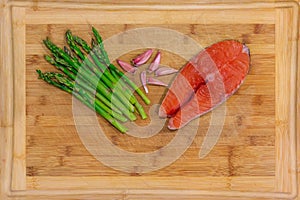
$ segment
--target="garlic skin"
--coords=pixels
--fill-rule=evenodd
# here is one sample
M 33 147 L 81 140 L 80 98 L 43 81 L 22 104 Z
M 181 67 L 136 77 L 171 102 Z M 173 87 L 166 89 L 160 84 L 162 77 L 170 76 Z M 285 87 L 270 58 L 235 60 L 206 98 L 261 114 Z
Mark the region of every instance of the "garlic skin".
M 151 85 L 165 86 L 166 87 L 169 85 L 157 79 L 151 78 L 153 77 L 148 77 L 147 79 L 147 83 Z
M 153 52 L 153 51 L 154 50 L 150 49 L 141 54 L 136 57 L 137 58 L 132 59 L 132 61 L 133 65 L 137 67 L 142 65 L 146 63 L 150 58 Z
M 117 58 L 117 62 L 122 68 L 123 69 L 127 72 L 129 72 L 133 74 L 135 73 L 137 69 L 130 64 L 121 60 L 118 60 Z
M 157 70 L 159 66 L 161 58 L 161 54 L 158 50 L 158 52 L 155 57 L 154 60 L 150 65 L 148 69 L 148 72 L 151 73 Z
M 146 71 L 142 71 L 144 72 L 141 72 L 140 76 L 142 84 L 146 93 L 150 92 L 148 90 L 147 84 L 146 86 L 147 82 Z
M 155 71 L 155 75 L 158 76 L 168 75 L 171 74 L 176 73 L 179 71 L 173 68 L 167 67 L 162 67 L 160 68 Z

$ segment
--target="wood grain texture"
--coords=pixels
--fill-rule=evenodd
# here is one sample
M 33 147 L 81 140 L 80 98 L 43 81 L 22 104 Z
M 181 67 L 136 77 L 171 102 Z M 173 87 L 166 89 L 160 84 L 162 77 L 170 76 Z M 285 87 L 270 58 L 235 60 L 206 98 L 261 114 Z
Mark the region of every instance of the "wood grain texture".
M 14 60 L 14 99 L 14 121 L 19 123 L 14 123 L 14 147 L 13 152 L 14 158 L 13 163 L 12 186 L 12 190 L 25 190 L 26 188 L 26 149 L 26 102 L 25 95 L 26 97 L 25 85 L 24 85 L 26 73 L 25 72 L 25 12 L 25 8 L 14 7 L 12 10 L 13 36 Z
M 291 194 L 285 193 L 280 194 L 273 193 L 275 186 L 280 190 L 291 192 L 291 186 L 288 182 L 291 176 L 287 176 L 275 179 L 275 175 L 278 171 L 275 160 L 277 154 L 274 147 L 291 144 L 287 141 L 293 139 L 290 135 L 285 137 L 283 142 L 278 144 L 278 137 L 274 133 L 277 122 L 275 118 L 276 93 L 275 86 L 278 73 L 274 67 L 277 58 L 275 54 L 278 49 L 275 44 L 275 10 L 269 11 L 261 9 L 267 13 L 262 14 L 263 21 L 258 22 L 256 16 L 245 19 L 241 24 L 225 19 L 220 20 L 217 24 L 217 18 L 208 19 L 212 15 L 205 13 L 203 19 L 208 20 L 209 24 L 189 24 L 176 17 L 171 18 L 160 16 L 167 19 L 166 24 L 154 22 L 147 24 L 142 23 L 144 19 L 123 25 L 121 21 L 113 25 L 108 23 L 100 25 L 102 19 L 93 19 L 94 11 L 99 6 L 87 11 L 87 18 L 91 19 L 101 31 L 105 30 L 105 38 L 125 30 L 154 25 L 178 30 L 206 46 L 220 40 L 230 37 L 246 43 L 252 51 L 252 66 L 251 71 L 242 89 L 227 102 L 226 124 L 218 144 L 208 157 L 199 161 L 196 157 L 211 119 L 211 114 L 201 118 L 201 125 L 198 134 L 191 147 L 180 159 L 165 169 L 145 175 L 120 173 L 103 166 L 88 153 L 77 136 L 72 115 L 71 98 L 63 92 L 54 89 L 37 81 L 34 69 L 38 67 L 44 70 L 52 69 L 43 61 L 42 56 L 46 51 L 39 42 L 44 35 L 49 35 L 62 46 L 64 27 L 63 20 L 59 19 L 63 14 L 63 10 L 58 16 L 58 21 L 52 20 L 50 24 L 45 24 L 37 17 L 53 13 L 55 7 L 60 7 L 64 3 L 10 1 L 11 5 L 33 6 L 28 19 L 36 22 L 26 25 L 26 129 L 28 134 L 26 138 L 27 148 L 27 171 L 28 189 L 39 189 L 39 191 L 32 190 L 12 192 L 19 197 L 9 199 L 26 199 L 25 195 L 35 195 L 27 199 L 43 199 L 50 191 L 43 190 L 52 184 L 67 185 L 69 181 L 74 181 L 74 189 L 88 188 L 87 184 L 96 188 L 98 184 L 109 188 L 109 184 L 99 182 L 102 178 L 117 177 L 110 183 L 122 187 L 129 182 L 133 188 L 144 187 L 147 181 L 154 187 L 161 188 L 168 187 L 168 182 L 162 182 L 176 176 L 179 180 L 172 183 L 172 187 L 179 189 L 182 184 L 192 182 L 195 189 L 214 189 L 203 183 L 214 184 L 216 190 L 224 186 L 229 192 L 214 192 L 215 195 L 236 195 L 238 199 L 251 199 L 237 196 L 259 197 L 291 198 Z M 118 134 L 107 127 L 106 131 L 111 131 L 107 135 L 114 144 L 126 150 L 136 152 L 152 151 L 161 147 L 171 140 L 175 133 L 164 135 L 160 134 L 148 140 L 139 140 L 129 136 L 114 137 Z M 149 194 L 154 191 L 125 190 L 115 195 L 99 195 L 100 199 L 169 199 L 173 195 L 160 191 L 155 195 Z M 65 194 L 64 198 L 73 199 L 92 199 L 102 192 L 97 190 L 85 190 L 86 195 L 73 196 L 83 193 L 79 190 L 69 191 L 57 190 L 53 187 L 52 195 Z M 185 192 L 176 191 L 171 191 L 176 199 L 209 199 L 206 195 L 211 195 L 212 191 L 201 191 L 196 197 Z M 164 53 L 165 64 L 176 67 L 182 66 L 185 61 L 181 58 L 167 51 Z M 90 37 L 85 34 L 89 27 L 81 18 L 78 23 L 70 25 L 73 31 L 86 38 Z M 120 57 L 125 60 L 143 51 L 140 48 Z M 70 15 L 68 19 L 69 23 L 73 23 L 77 16 L 71 16 L 82 11 L 67 10 Z M 158 96 L 164 93 L 164 89 L 158 89 L 158 94 L 151 96 L 152 102 L 159 102 Z M 10 135 L 5 135 L 9 138 L 1 138 L 1 145 L 11 142 Z M 93 1 L 82 4 L 87 8 L 93 6 Z M 224 10 L 224 16 L 235 17 L 235 14 L 229 14 Z M 9 158 L 10 154 L 2 151 L 1 155 Z M 108 124 L 99 119 L 100 124 L 107 126 Z M 150 91 L 157 91 L 156 87 L 150 87 Z M 214 196 L 211 199 L 228 199 Z M 10 184 L 6 182 L 4 187 L 9 188 Z M 47 199 L 56 199 L 56 197 L 47 196 Z M 146 179 L 146 182 L 132 181 Z M 289 161 L 293 163 L 293 158 L 289 157 Z M 296 169 L 290 168 L 293 174 Z M 260 191 L 254 193 L 245 191 Z M 197 184 L 198 177 L 201 184 Z M 282 174 L 289 173 L 283 170 Z M 282 179 L 281 185 L 277 182 Z M 40 15 L 34 16 L 38 11 Z M 45 8 L 48 4 L 51 8 Z M 164 127 L 163 132 L 168 131 Z M 113 191 L 107 190 L 107 194 Z M 119 184 L 118 179 L 123 181 Z M 218 163 L 213 162 L 218 159 Z M 94 194 L 92 198 L 89 194 Z M 236 190 L 241 192 L 232 192 Z
M 99 195 L 122 195 L 122 198 L 128 198 L 130 199 L 134 197 L 145 197 L 146 199 L 151 197 L 155 198 L 156 197 L 167 199 L 167 198 L 184 199 L 213 199 L 211 198 L 220 199 L 228 198 L 246 199 L 257 199 L 257 198 L 269 200 L 274 199 L 291 199 L 295 198 L 288 193 L 261 192 L 251 192 L 241 191 L 243 192 L 235 191 L 213 191 L 215 192 L 204 190 L 174 190 L 170 189 L 166 190 L 149 190 L 151 189 L 143 190 L 134 190 L 136 189 L 128 190 L 122 190 L 110 189 L 108 190 L 51 190 L 51 196 L 55 197 L 56 195 L 61 197 L 63 195 L 64 197 L 72 195 L 76 195 L 80 196 L 89 195 L 89 196 L 93 195 L 93 197 Z M 24 197 L 49 196 L 49 191 L 45 190 L 41 191 L 37 190 L 29 190 L 25 191 L 14 191 L 13 194 L 19 197 Z
M 9 195 L 10 195 L 11 189 L 11 182 L 12 176 L 11 178 L 12 168 L 12 156 L 13 138 L 13 128 L 11 127 L 0 128 L 1 132 L 0 137 L 1 147 L 5 147 L 6 148 L 1 148 L 1 187 L 1 193 L 0 197 L 4 199 Z M 7 150 L 11 149 L 11 151 Z
M 299 134 L 297 134 L 297 161 L 298 179 L 298 195 L 297 200 L 300 200 L 300 194 L 299 196 L 300 186 L 299 182 L 300 178 L 300 139 Z M 300 133 L 300 124 L 299 120 L 300 114 L 300 93 L 298 92 L 297 95 L 297 129 L 297 133 L 299 133 Z M 299 67 L 300 65 L 300 31 L 300 27 L 298 23 L 298 60 L 298 65 Z M 300 72 L 299 68 L 298 66 L 297 76 L 297 91 L 298 91 L 300 91 L 300 80 L 299 82 Z M 300 7 L 300 0 L 298 0 L 299 4 Z M 299 12 L 300 14 L 300 11 Z
M 276 169 L 277 173 L 276 174 L 277 180 L 276 190 L 281 191 L 290 192 L 295 195 L 297 190 L 292 185 L 295 181 L 292 176 L 287 176 L 286 173 L 295 174 L 296 169 L 293 163 L 295 158 L 288 156 L 293 149 L 287 148 L 288 147 L 294 146 L 295 140 L 289 133 L 292 129 L 286 127 L 292 127 L 295 125 L 288 125 L 292 123 L 294 119 L 293 115 L 296 108 L 293 100 L 293 96 L 289 96 L 283 95 L 283 91 L 289 91 L 290 95 L 295 95 L 295 77 L 291 75 L 296 73 L 295 67 L 296 63 L 291 62 L 292 55 L 296 53 L 296 49 L 293 48 L 296 39 L 294 35 L 289 34 L 293 32 L 290 28 L 293 25 L 287 25 L 293 21 L 290 20 L 293 16 L 290 9 L 283 9 L 277 11 L 277 19 L 278 21 L 276 29 L 277 44 L 276 51 L 278 54 L 277 58 L 279 58 L 279 55 L 286 55 L 281 59 L 276 62 L 276 71 L 284 76 L 276 77 L 276 100 L 280 105 L 285 104 L 290 105 L 287 107 L 276 107 L 276 142 L 277 150 L 276 154 L 277 160 L 280 160 L 282 162 L 277 162 Z
M 253 55 L 252 71 L 238 93 L 228 101 L 226 121 L 222 137 L 219 144 L 207 158 L 200 160 L 196 157 L 211 120 L 210 114 L 205 116 L 201 119 L 202 126 L 199 127 L 198 135 L 191 147 L 178 161 L 166 168 L 143 176 L 159 177 L 164 176 L 185 176 L 194 177 L 231 175 L 240 176 L 274 176 L 275 164 L 274 134 L 275 126 L 274 116 L 275 110 L 274 65 L 275 59 L 273 54 L 258 54 Z M 35 69 L 51 70 L 54 68 L 46 63 L 41 56 L 46 52 L 40 41 L 46 34 L 57 43 L 63 46 L 65 25 L 26 25 L 26 47 L 28 54 L 26 58 L 27 67 L 26 71 L 27 83 L 27 129 L 32 131 L 27 133 L 27 176 L 59 176 L 63 175 L 80 176 L 115 176 L 127 176 L 127 174 L 112 170 L 104 166 L 96 160 L 85 150 L 76 134 L 72 112 L 71 97 L 60 91 L 36 79 Z M 253 43 L 253 49 L 262 47 L 269 43 L 269 39 L 274 41 L 275 26 L 251 24 L 243 26 L 234 24 L 224 25 L 162 25 L 158 24 L 154 27 L 169 28 L 189 35 L 200 44 L 208 45 L 216 41 L 225 39 L 224 34 L 229 38 L 238 39 L 245 42 L 245 36 L 252 39 L 248 39 L 249 45 Z M 113 129 L 109 129 L 108 136 L 112 142 L 123 149 L 130 151 L 148 152 L 160 148 L 165 145 L 174 137 L 175 132 L 167 131 L 166 126 L 161 133 L 151 138 L 144 140 L 124 135 L 118 135 Z M 152 25 L 96 25 L 105 39 L 122 31 L 138 28 L 145 27 Z M 162 63 L 172 67 L 178 68 L 184 64 L 185 60 L 169 52 L 163 51 Z M 69 25 L 72 31 L 88 40 L 90 31 L 87 25 Z M 159 103 L 160 96 L 166 91 L 163 87 L 149 87 L 151 100 L 155 103 Z M 136 50 L 119 57 L 124 60 L 128 60 L 144 50 Z M 266 157 L 262 160 L 257 152 L 265 152 Z M 267 132 L 265 137 L 256 137 L 262 132 Z M 49 163 L 44 162 L 45 157 L 49 159 Z M 267 35 L 268 39 L 264 40 L 263 36 Z M 269 62 L 261 62 L 266 59 Z
M 95 189 L 99 188 L 106 189 L 111 189 L 107 182 L 112 182 L 116 188 L 118 188 L 126 190 L 128 187 L 128 179 L 132 180 L 132 187 L 136 189 L 143 189 L 145 190 L 150 188 L 154 189 L 168 189 L 172 188 L 178 190 L 187 189 L 186 185 L 189 185 L 189 189 L 193 190 L 197 190 L 199 183 L 202 189 L 210 191 L 219 190 L 229 191 L 234 190 L 242 190 L 247 187 L 251 189 L 247 191 L 255 192 L 258 190 L 252 189 L 254 184 L 257 184 L 263 188 L 266 186 L 268 187 L 268 191 L 273 191 L 274 185 L 274 177 L 267 176 L 265 177 L 260 176 L 254 177 L 249 176 L 233 177 L 165 177 L 163 180 L 159 177 L 139 177 L 138 179 L 134 177 L 129 178 L 120 176 L 116 177 L 96 177 L 98 176 L 90 177 L 52 177 L 37 176 L 33 177 L 27 177 L 29 191 L 30 190 L 43 190 L 47 189 L 54 190 L 58 188 L 63 187 L 66 189 Z M 65 187 L 69 182 L 74 182 L 75 184 L 69 187 Z M 77 181 L 81 178 L 81 182 Z M 264 188 L 260 191 L 265 191 Z
M 172 24 L 176 23 L 181 24 L 213 24 L 217 23 L 222 24 L 232 24 L 232 18 L 242 18 L 240 23 L 247 24 L 252 24 L 258 22 L 265 24 L 274 24 L 274 10 L 266 9 L 255 9 L 250 12 L 245 9 L 238 9 L 233 12 L 229 9 L 221 12 L 212 12 L 209 10 L 200 10 L 190 15 L 190 11 L 180 10 L 172 10 L 161 12 L 158 8 L 154 10 L 143 10 L 142 12 L 133 10 L 118 11 L 118 15 L 115 15 L 115 10 L 102 11 L 100 12 L 91 10 L 87 13 L 86 11 L 76 10 L 67 13 L 63 10 L 52 9 L 39 9 L 37 12 L 30 9 L 27 11 L 26 20 L 31 24 L 44 24 L 44 19 L 50 24 L 66 24 L 64 23 L 73 24 L 107 24 L 107 18 L 114 22 L 114 24 L 124 24 L 124 18 L 127 24 Z M 247 16 L 243 15 L 246 11 L 250 14 Z M 51 17 L 55 14 L 55 18 Z
M 0 61 L 1 65 L 0 70 L 0 92 L 1 90 L 0 97 L 1 101 L 0 108 L 0 127 L 11 127 L 13 123 L 13 104 L 9 103 L 13 101 L 13 71 L 11 67 L 12 65 L 12 55 L 11 32 L 11 25 L 10 12 L 9 7 L 4 3 L 0 10 L 1 14 L 1 21 L 0 42 L 1 46 L 0 51 Z
M 10 103 L 13 101 L 13 79 L 12 58 L 11 24 L 10 11 L 5 0 L 1 1 L 0 14 L 1 19 L 0 22 L 0 72 L 0 102 L 1 100 L 0 107 L 0 198 L 5 199 L 10 194 L 11 174 L 12 145 L 13 123 L 13 104 Z
M 190 195 L 188 196 L 180 194 L 174 195 L 163 195 L 157 194 L 141 195 L 136 195 L 124 193 L 122 194 L 111 195 L 95 194 L 91 195 L 87 194 L 84 195 L 80 194 L 72 194 L 60 196 L 39 195 L 29 196 L 14 197 L 10 197 L 4 200 L 38 200 L 42 199 L 53 200 L 59 200 L 63 199 L 72 200 L 83 200 L 81 199 L 90 200 L 100 199 L 103 200 L 124 200 L 122 199 L 139 200 L 141 199 L 146 200 L 154 200 L 152 199 L 159 200 L 179 199 L 192 200 L 228 200 L 228 197 L 212 196 L 209 197 L 204 195 Z M 231 200 L 261 200 L 261 198 L 257 197 L 230 197 Z M 264 198 L 264 200 L 273 200 L 274 198 Z M 275 198 L 280 199 L 280 197 Z
M 88 4 L 99 3 L 109 5 L 111 5 L 111 3 L 117 3 L 121 5 L 127 5 L 134 4 L 132 5 L 141 4 L 145 4 L 145 3 L 158 5 L 165 4 L 180 4 L 178 5 L 185 4 L 194 4 L 192 3 L 199 4 L 217 4 L 224 3 L 224 0 L 214 0 L 213 2 L 208 0 L 203 0 L 199 1 L 195 0 L 175 1 L 169 0 L 162 1 L 156 0 L 149 0 L 145 1 L 135 0 L 125 0 L 119 1 L 103 0 L 99 1 L 95 0 L 78 0 L 77 3 L 84 3 Z M 49 2 L 49 0 L 40 0 L 37 2 L 35 2 L 31 0 L 15 0 L 11 1 L 11 0 L 9 1 L 16 4 L 19 2 L 20 3 L 38 4 L 42 2 Z M 240 0 L 239 3 L 251 3 L 255 2 L 260 3 L 263 1 L 260 0 Z M 271 3 L 278 2 L 288 2 L 289 0 L 280 1 L 278 0 L 265 0 L 265 1 L 262 2 L 271 2 Z M 75 4 L 73 0 L 62 0 L 61 3 L 68 3 L 72 4 L 73 3 Z M 225 3 L 232 4 L 237 3 L 237 1 L 233 0 L 229 0 Z M 57 0 L 52 2 L 57 3 Z M 298 0 L 293 1 L 298 2 Z
M 299 134 L 297 134 L 297 165 L 298 177 L 297 175 L 298 181 L 298 195 L 296 199 L 299 200 L 300 200 L 300 194 L 299 196 L 300 186 L 299 182 L 300 178 L 300 143 L 300 139 Z M 300 27 L 298 23 L 298 60 L 298 66 L 299 66 L 300 66 L 300 58 L 299 60 L 300 52 Z M 299 92 L 297 94 L 297 120 L 300 116 L 300 96 Z M 298 68 L 297 75 L 297 91 L 298 91 L 300 91 L 300 85 L 299 81 L 300 73 L 299 67 Z M 300 133 L 300 125 L 299 121 L 298 119 L 297 121 L 297 133 L 299 133 Z M 300 7 L 300 0 L 298 0 L 299 5 Z M 299 13 L 300 15 L 300 10 Z

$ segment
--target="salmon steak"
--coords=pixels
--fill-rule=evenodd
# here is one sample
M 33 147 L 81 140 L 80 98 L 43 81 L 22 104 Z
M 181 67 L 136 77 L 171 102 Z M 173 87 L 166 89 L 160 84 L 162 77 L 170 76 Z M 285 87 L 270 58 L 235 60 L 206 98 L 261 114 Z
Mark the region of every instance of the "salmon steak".
M 159 116 L 162 118 L 170 117 L 168 128 L 172 130 L 180 129 L 194 119 L 210 111 L 225 101 L 234 93 L 235 93 L 243 82 L 249 70 L 250 62 L 250 53 L 247 46 L 235 40 L 226 40 L 214 44 L 206 48 L 195 56 L 181 69 L 171 85 L 163 100 L 159 110 Z

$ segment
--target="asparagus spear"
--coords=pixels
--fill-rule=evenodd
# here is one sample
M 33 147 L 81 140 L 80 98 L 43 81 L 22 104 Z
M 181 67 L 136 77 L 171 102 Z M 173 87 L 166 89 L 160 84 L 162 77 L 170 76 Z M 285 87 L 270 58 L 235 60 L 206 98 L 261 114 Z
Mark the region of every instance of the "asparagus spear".
M 85 67 L 81 68 L 81 66 L 76 60 L 71 58 L 68 54 L 54 44 L 47 38 L 48 39 L 44 40 L 44 43 L 53 54 L 64 59 L 64 61 L 71 67 L 75 69 L 73 70 L 79 71 L 77 70 L 81 69 L 80 72 L 84 74 L 83 75 L 88 81 L 92 81 L 94 85 L 97 85 L 97 80 L 93 75 L 93 74 L 88 71 Z M 118 90 L 113 91 L 113 86 L 111 82 L 104 76 L 100 76 L 100 78 L 102 77 L 101 81 L 105 80 L 107 85 L 108 83 L 111 89 L 113 93 L 114 91 L 115 93 L 115 94 L 132 113 L 134 110 L 134 106 L 129 103 L 125 96 L 123 96 L 122 91 Z M 81 53 L 77 54 L 80 55 L 80 54 Z
M 146 119 L 147 117 L 147 115 L 142 106 L 137 100 L 133 94 L 131 96 L 134 100 L 135 104 L 134 102 L 134 105 L 138 111 L 142 118 L 142 119 Z M 112 71 L 112 73 L 116 78 L 117 80 L 118 78 L 121 85 L 126 85 L 124 81 L 120 78 L 122 77 L 119 77 L 115 71 Z M 125 92 L 127 92 L 129 95 L 131 92 L 128 88 L 124 88 Z
M 80 67 L 80 64 L 74 59 L 73 59 L 65 52 L 60 48 L 58 47 L 49 40 L 49 38 L 46 38 L 46 40 L 43 40 L 43 41 L 46 46 L 52 53 L 57 55 L 64 59 L 68 64 L 75 68 L 76 71 L 78 71 Z
M 97 99 L 92 96 L 93 92 L 91 88 L 82 86 L 78 84 L 76 84 L 65 76 L 59 73 L 53 72 L 47 72 L 43 74 L 45 75 L 49 78 L 54 78 L 60 83 L 68 87 L 74 92 L 79 92 L 79 91 L 83 94 L 88 97 L 88 102 L 89 100 L 91 104 L 94 104 L 99 106 L 105 111 L 120 121 L 123 122 L 127 121 L 127 119 L 119 113 L 114 111 L 106 105 Z
M 96 64 L 95 66 L 81 51 L 79 47 L 75 44 L 73 35 L 72 35 L 70 30 L 69 29 L 66 33 L 66 38 L 70 47 L 88 66 L 108 87 L 112 89 L 112 91 L 116 93 L 116 95 L 123 103 L 127 105 L 132 112 L 134 111 L 134 107 L 132 105 L 128 104 L 128 99 L 130 102 L 130 97 L 126 96 L 126 94 L 119 88 L 114 86 L 114 85 L 117 81 L 110 73 L 105 66 L 104 68 L 103 68 L 101 63 L 97 60 L 96 56 L 92 56 L 95 58 L 94 60 Z M 96 67 L 96 66 L 100 67 L 102 71 L 99 71 Z M 86 42 L 84 45 L 86 49 L 88 49 L 87 44 Z M 79 42 L 83 42 L 82 38 Z
M 117 87 L 119 88 L 118 90 L 120 91 L 120 86 L 122 86 L 119 81 L 119 78 L 115 77 L 107 68 L 101 61 L 95 53 L 93 49 L 91 49 L 89 45 L 88 45 L 86 41 L 85 41 L 81 38 L 77 36 L 73 36 L 74 41 L 82 47 L 82 48 L 86 53 L 90 54 L 95 64 L 100 67 L 101 70 L 107 72 L 109 76 L 113 76 L 114 82 L 115 83 L 118 81 Z M 123 93 L 128 100 L 129 100 L 131 104 L 134 104 L 136 101 L 136 99 L 131 96 L 134 96 L 125 91 L 125 93 Z
M 105 59 L 101 51 L 100 50 L 100 49 L 97 43 L 94 39 L 93 37 L 91 41 L 92 48 L 95 54 L 101 62 L 107 66 L 109 66 L 110 62 L 109 64 L 110 61 L 109 60 L 107 64 L 107 59 Z
M 101 54 L 102 55 L 98 57 L 103 57 L 104 61 L 110 69 L 116 72 L 119 77 L 120 77 L 129 85 L 135 90 L 144 101 L 146 104 L 150 104 L 150 101 L 146 95 L 138 88 L 136 84 L 129 79 L 124 73 L 118 70 L 114 65 L 110 63 L 107 53 L 104 48 L 102 41 L 102 39 L 98 31 L 93 27 L 92 26 L 92 30 L 96 39 L 97 43 L 98 47 L 99 45 L 99 51 L 98 49 L 97 54 Z
M 127 131 L 127 128 L 122 125 L 117 121 L 109 114 L 102 109 L 99 105 L 91 103 L 88 96 L 82 90 L 78 90 L 78 92 L 73 92 L 72 89 L 71 89 L 65 85 L 61 84 L 60 83 L 55 81 L 48 77 L 39 70 L 37 70 L 38 75 L 39 73 L 39 78 L 43 79 L 45 81 L 50 84 L 55 86 L 69 93 L 74 95 L 77 99 L 93 110 L 96 110 L 97 113 L 103 117 L 108 121 L 116 128 L 121 132 L 124 133 Z
M 70 30 L 69 29 L 66 33 L 66 38 L 69 45 L 72 50 L 79 56 L 82 61 L 86 63 L 89 68 L 91 68 L 92 71 L 101 78 L 103 77 L 103 81 L 109 86 L 112 86 L 112 83 L 115 83 L 116 81 L 112 75 L 107 70 L 107 68 L 100 63 L 97 59 L 93 60 L 96 62 L 96 65 L 95 65 L 89 60 L 87 56 L 84 55 L 84 53 L 82 53 L 80 49 L 76 44 L 74 40 L 74 38 Z M 90 49 L 87 44 L 87 43 L 84 44 L 82 39 L 80 37 L 80 39 L 76 41 L 83 46 L 86 50 Z M 91 51 L 87 52 L 90 53 Z M 79 38 L 77 37 L 76 37 L 77 39 Z M 98 70 L 97 68 L 98 66 Z
M 120 79 L 122 78 L 118 76 L 115 71 L 111 71 L 112 75 L 118 80 L 118 85 L 120 85 L 124 91 L 124 92 L 128 93 L 126 95 L 130 96 L 130 101 L 133 105 L 136 101 L 137 103 L 137 100 L 133 94 L 132 94 L 130 89 L 128 88 L 126 83 L 122 80 L 124 79 Z
M 47 61 L 66 74 L 66 76 L 56 73 L 43 73 L 39 70 L 37 71 L 42 79 L 51 84 L 74 95 L 77 98 L 92 109 L 94 109 L 107 120 L 109 121 L 122 132 L 126 132 L 127 129 L 118 123 L 112 116 L 113 115 L 121 121 L 127 120 L 121 113 L 122 113 L 130 119 L 135 120 L 136 116 L 128 110 L 133 112 L 135 107 L 144 120 L 147 116 L 143 108 L 139 103 L 128 87 L 129 86 L 135 90 L 148 105 L 150 101 L 138 87 L 127 77 L 113 65 L 110 62 L 107 53 L 104 48 L 101 37 L 96 29 L 93 26 L 93 32 L 96 40 L 92 39 L 92 49 L 82 38 L 72 35 L 70 31 L 67 31 L 66 36 L 67 41 L 71 50 L 66 47 L 62 49 L 58 47 L 47 38 L 44 43 L 53 54 L 54 58 L 48 56 L 44 56 Z M 117 110 L 112 111 L 113 105 L 119 105 Z M 86 56 L 79 47 L 80 46 L 90 57 Z M 96 87 L 95 97 L 93 97 L 94 87 Z
M 70 66 L 65 60 L 60 58 L 57 54 L 53 54 L 54 58 L 55 58 L 55 62 L 63 66 L 67 66 L 65 67 L 75 75 L 77 75 L 77 70 L 76 70 L 72 67 L 70 67 Z M 51 57 L 47 55 L 48 58 L 45 57 L 46 60 L 49 60 L 53 58 L 49 58 Z
M 53 59 L 51 56 L 47 55 L 44 56 L 44 57 L 46 61 L 53 65 L 58 69 L 61 70 L 61 71 L 72 79 L 74 80 L 76 79 L 76 75 L 68 69 L 64 67 Z
M 48 77 L 55 77 L 56 80 L 63 85 L 64 85 L 70 88 L 73 92 L 74 93 L 72 94 L 77 93 L 81 94 L 87 97 L 86 100 L 88 102 L 96 107 L 97 106 L 105 111 L 112 116 L 118 120 L 122 122 L 126 122 L 127 120 L 126 118 L 119 114 L 113 111 L 108 107 L 102 103 L 102 102 L 97 99 L 95 99 L 89 91 L 85 91 L 84 88 L 79 85 L 76 85 L 75 82 L 73 82 L 71 81 L 61 74 L 58 73 L 48 72 L 43 74 L 47 76 Z
M 117 68 L 112 64 L 109 65 L 109 66 L 111 70 L 115 71 L 117 74 L 119 76 L 129 85 L 135 90 L 144 101 L 146 104 L 150 104 L 150 101 L 146 95 L 141 91 L 143 90 L 140 90 L 138 86 L 132 81 L 122 72 L 117 69 L 119 68 Z
M 119 112 L 121 112 L 132 121 L 136 120 L 136 116 L 127 109 L 124 104 L 123 104 L 116 98 L 113 95 L 109 90 L 109 89 L 105 87 L 102 83 L 97 84 L 97 79 L 94 79 L 90 73 L 85 71 L 81 72 L 76 76 L 71 72 L 63 66 L 55 61 L 53 58 L 46 54 L 45 58 L 49 63 L 55 66 L 70 78 L 78 83 L 87 90 L 91 91 L 92 92 L 96 85 L 96 96 L 101 100 L 108 106 L 112 109 L 112 103 L 113 105 L 114 111 Z M 84 81 L 84 80 L 89 77 L 90 79 L 89 83 Z
M 103 54 L 104 62 L 107 64 L 111 63 L 110 62 L 110 60 L 109 60 L 107 52 L 105 51 L 102 38 L 96 28 L 92 27 L 92 31 L 94 35 L 97 42 L 97 45 L 99 45 L 99 51 L 100 49 L 102 56 Z
M 64 50 L 66 54 L 67 53 L 70 57 L 78 62 L 78 59 L 77 58 L 67 46 L 64 46 Z
M 81 46 L 84 51 L 88 54 L 89 54 L 92 49 L 91 48 L 87 43 L 87 42 L 78 36 L 75 36 L 74 34 L 73 38 L 76 43 Z

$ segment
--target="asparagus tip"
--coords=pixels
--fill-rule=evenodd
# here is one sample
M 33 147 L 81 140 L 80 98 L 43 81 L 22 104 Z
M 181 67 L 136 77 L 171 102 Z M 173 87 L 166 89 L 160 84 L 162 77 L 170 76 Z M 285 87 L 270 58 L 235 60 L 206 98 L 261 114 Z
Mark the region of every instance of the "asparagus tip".
M 45 55 L 44 57 L 46 61 L 53 65 L 55 64 L 55 60 L 49 55 Z
M 43 40 L 44 45 L 51 51 L 55 51 L 53 48 L 53 44 L 49 38 L 50 37 L 45 37 L 47 38 Z
M 68 43 L 71 41 L 69 40 L 73 40 L 73 38 L 71 30 L 67 30 L 66 33 L 66 38 Z
M 43 42 L 46 46 L 48 46 L 48 42 L 47 39 L 44 39 Z
M 47 43 L 51 41 L 49 37 L 47 36 L 45 40 L 43 40 Z
M 47 60 L 50 60 L 51 56 L 50 56 L 46 54 L 45 56 L 44 54 L 44 58 Z
M 93 37 L 91 40 L 92 49 L 95 49 L 97 45 L 95 40 L 94 39 Z
M 72 37 L 72 33 L 71 30 L 67 30 L 66 33 L 67 38 L 68 37 Z
M 40 69 L 36 69 L 36 71 L 39 76 L 38 78 L 41 79 L 43 75 Z

